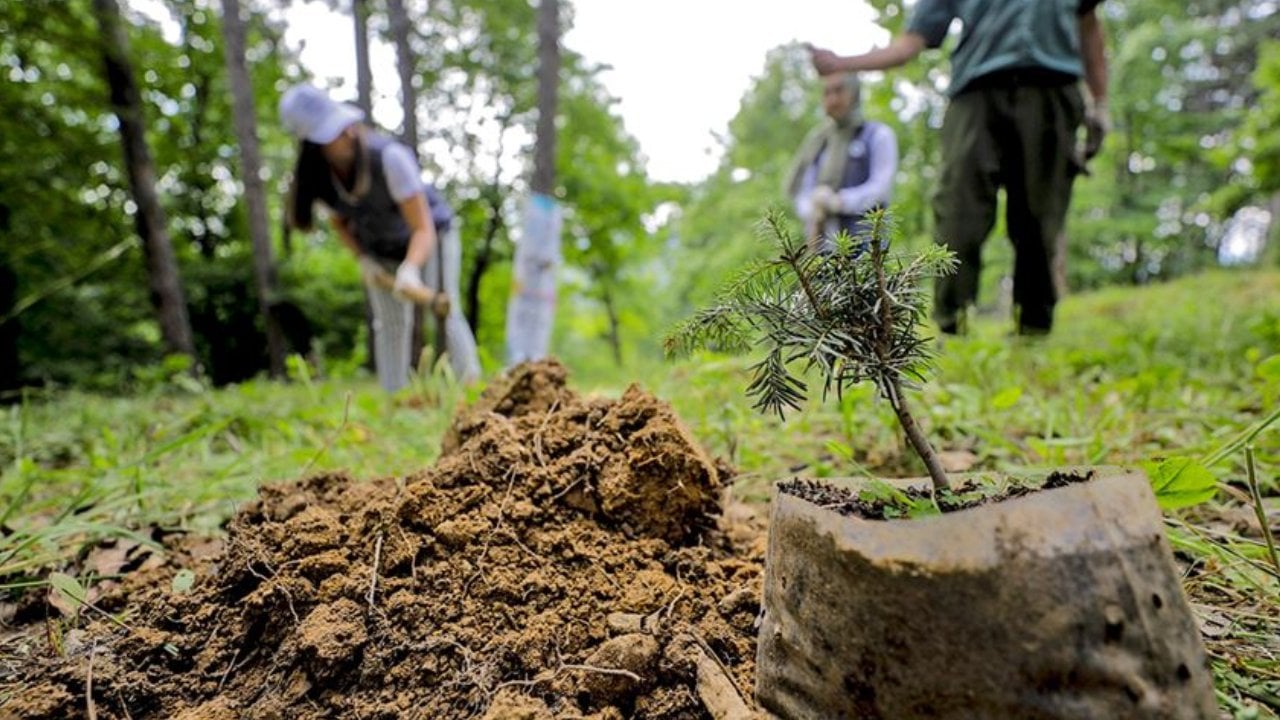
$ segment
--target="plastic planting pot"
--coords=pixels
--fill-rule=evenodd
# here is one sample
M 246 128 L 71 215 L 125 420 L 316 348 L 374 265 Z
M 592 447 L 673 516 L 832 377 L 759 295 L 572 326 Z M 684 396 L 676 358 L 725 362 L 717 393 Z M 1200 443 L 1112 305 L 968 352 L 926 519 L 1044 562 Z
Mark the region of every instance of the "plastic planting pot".
M 757 663 L 757 698 L 763 708 L 781 718 L 912 718 L 1058 720 L 1217 718 L 1211 675 L 1197 627 L 1184 596 L 1148 478 L 1136 469 L 1098 468 L 1085 481 L 942 515 L 890 521 L 844 516 L 801 497 L 779 490 L 772 505 Z M 858 481 L 831 481 L 856 493 Z M 907 481 L 899 486 L 927 487 L 923 481 Z

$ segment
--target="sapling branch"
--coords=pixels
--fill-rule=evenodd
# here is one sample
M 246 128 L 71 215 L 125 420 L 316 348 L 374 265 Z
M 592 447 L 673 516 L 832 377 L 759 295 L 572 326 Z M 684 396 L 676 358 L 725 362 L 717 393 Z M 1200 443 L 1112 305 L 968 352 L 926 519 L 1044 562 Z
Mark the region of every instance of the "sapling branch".
M 821 376 L 822 399 L 842 397 L 846 388 L 872 380 L 882 397 L 889 401 L 912 447 L 926 465 L 936 491 L 950 486 L 936 454 L 914 417 L 903 393 L 925 379 L 931 354 L 929 345 L 918 333 L 928 301 L 919 286 L 923 279 L 952 271 L 955 257 L 935 245 L 911 256 L 889 258 L 890 221 L 882 211 L 868 214 L 869 231 L 854 239 L 842 234 L 831 252 L 816 254 L 788 228 L 778 213 L 767 215 L 762 228 L 773 236 L 777 252 L 772 259 L 754 262 L 722 289 L 714 303 L 675 328 L 664 343 L 669 355 L 687 355 L 700 348 L 736 352 L 757 348 L 765 350 L 764 358 L 750 366 L 752 380 L 746 390 L 757 410 L 785 417 L 787 411 L 800 409 L 807 396 L 806 374 Z

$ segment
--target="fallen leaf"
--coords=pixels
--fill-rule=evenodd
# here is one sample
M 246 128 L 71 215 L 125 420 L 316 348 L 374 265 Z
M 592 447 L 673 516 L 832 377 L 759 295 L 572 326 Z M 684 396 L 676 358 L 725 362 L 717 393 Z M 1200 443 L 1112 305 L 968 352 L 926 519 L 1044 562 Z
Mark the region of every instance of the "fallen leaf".
M 95 548 L 90 552 L 85 562 L 85 568 L 97 576 L 110 576 L 119 574 L 128 570 L 130 565 L 136 566 L 145 554 L 151 554 L 152 550 L 135 541 L 121 539 L 115 541 L 108 545 L 102 545 Z
M 67 618 L 75 617 L 87 599 L 87 593 L 77 579 L 63 573 L 51 573 L 48 578 L 49 588 L 47 602 Z

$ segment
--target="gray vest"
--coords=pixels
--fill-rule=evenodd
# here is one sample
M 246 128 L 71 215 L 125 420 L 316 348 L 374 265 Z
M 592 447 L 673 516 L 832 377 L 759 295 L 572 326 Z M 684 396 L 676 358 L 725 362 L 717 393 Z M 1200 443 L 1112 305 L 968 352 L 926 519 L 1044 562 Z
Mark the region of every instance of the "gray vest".
M 401 261 L 407 252 L 411 229 L 403 217 L 398 204 L 390 194 L 382 160 L 382 152 L 395 140 L 376 132 L 368 131 L 363 134 L 363 145 L 359 159 L 355 187 L 350 191 L 346 190 L 335 177 L 332 181 L 335 187 L 334 210 L 350 220 L 355 239 L 363 250 L 377 257 L 395 261 Z M 425 189 L 433 222 L 438 236 L 442 236 L 452 222 L 453 212 L 433 186 L 427 185 Z

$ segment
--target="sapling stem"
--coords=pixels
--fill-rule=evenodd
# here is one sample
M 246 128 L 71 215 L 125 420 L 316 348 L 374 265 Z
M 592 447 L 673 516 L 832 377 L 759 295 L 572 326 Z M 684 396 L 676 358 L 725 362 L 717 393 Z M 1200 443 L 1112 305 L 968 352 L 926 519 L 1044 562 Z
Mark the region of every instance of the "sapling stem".
M 875 216 L 871 235 L 872 247 L 872 258 L 877 277 L 882 335 L 875 345 L 875 350 L 884 368 L 883 379 L 889 392 L 889 401 L 910 443 L 927 468 L 935 492 L 949 490 L 951 486 L 937 453 L 923 433 L 910 410 L 897 373 L 888 368 L 889 358 L 888 343 L 893 334 L 892 303 L 888 293 L 884 268 L 883 217 Z
M 909 408 L 897 379 L 890 379 L 893 395 L 890 403 L 912 447 L 925 465 L 929 473 L 934 491 L 939 492 L 950 490 L 951 484 L 936 452 L 920 428 Z

